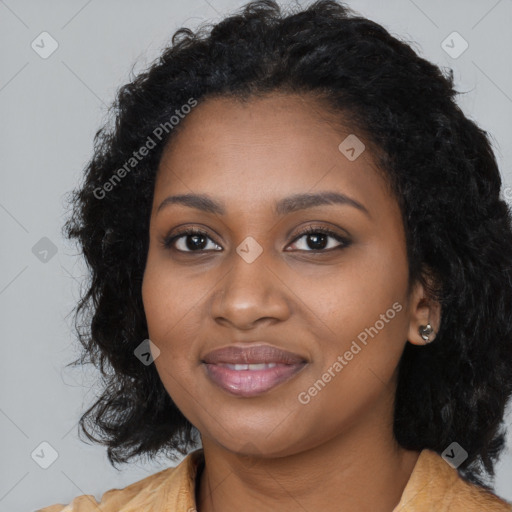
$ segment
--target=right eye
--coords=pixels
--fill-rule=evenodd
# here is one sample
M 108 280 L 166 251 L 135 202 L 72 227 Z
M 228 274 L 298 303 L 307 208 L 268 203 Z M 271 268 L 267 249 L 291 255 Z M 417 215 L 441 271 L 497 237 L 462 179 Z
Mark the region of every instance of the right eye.
M 215 251 L 222 250 L 208 235 L 205 231 L 195 228 L 187 228 L 182 230 L 178 233 L 165 238 L 163 244 L 166 249 L 174 249 L 183 252 L 199 252 L 213 249 L 207 249 L 208 245 L 208 240 L 216 247 Z

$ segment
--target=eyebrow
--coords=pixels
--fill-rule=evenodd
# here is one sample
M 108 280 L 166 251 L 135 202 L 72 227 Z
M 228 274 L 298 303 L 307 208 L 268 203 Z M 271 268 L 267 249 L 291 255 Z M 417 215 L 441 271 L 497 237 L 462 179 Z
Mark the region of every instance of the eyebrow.
M 281 216 L 296 211 L 324 205 L 337 204 L 348 205 L 360 210 L 368 216 L 371 217 L 367 209 L 361 203 L 350 197 L 341 193 L 329 191 L 315 193 L 305 193 L 292 195 L 275 202 L 275 214 Z M 156 213 L 160 212 L 165 206 L 172 204 L 179 204 L 200 210 L 209 213 L 221 215 L 225 215 L 226 211 L 223 204 L 213 199 L 205 194 L 182 194 L 166 197 L 158 207 Z

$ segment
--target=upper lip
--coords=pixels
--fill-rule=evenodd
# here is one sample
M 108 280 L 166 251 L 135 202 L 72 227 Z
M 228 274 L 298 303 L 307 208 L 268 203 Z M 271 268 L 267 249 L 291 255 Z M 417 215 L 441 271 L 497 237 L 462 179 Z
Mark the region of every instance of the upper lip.
M 231 345 L 214 350 L 208 353 L 203 357 L 202 362 L 209 364 L 254 364 L 269 363 L 296 364 L 305 363 L 306 359 L 299 355 L 265 343 L 261 343 L 250 345 L 245 344 L 243 345 Z

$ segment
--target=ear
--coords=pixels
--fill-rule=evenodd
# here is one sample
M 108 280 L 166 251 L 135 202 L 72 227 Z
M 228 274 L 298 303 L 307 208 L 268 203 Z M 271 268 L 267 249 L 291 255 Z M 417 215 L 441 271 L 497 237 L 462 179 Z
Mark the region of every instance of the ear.
M 426 295 L 424 286 L 418 281 L 414 286 L 411 296 L 409 306 L 409 313 L 410 317 L 409 322 L 408 341 L 415 345 L 425 345 L 434 340 L 439 330 L 441 319 L 441 307 L 439 302 L 433 300 Z M 432 326 L 433 331 L 429 336 L 428 340 L 424 340 L 419 332 L 420 326 L 427 326 L 428 322 Z

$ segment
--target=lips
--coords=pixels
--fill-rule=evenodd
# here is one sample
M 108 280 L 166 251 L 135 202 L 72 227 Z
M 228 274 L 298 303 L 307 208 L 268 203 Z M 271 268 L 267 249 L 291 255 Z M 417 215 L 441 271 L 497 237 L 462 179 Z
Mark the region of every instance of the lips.
M 260 344 L 251 346 L 241 346 L 233 345 L 212 351 L 201 360 L 206 369 L 206 374 L 213 383 L 231 394 L 244 397 L 249 397 L 259 395 L 270 390 L 279 384 L 290 379 L 303 369 L 307 362 L 305 358 L 297 354 L 266 344 Z
M 229 364 L 266 364 L 270 363 L 289 364 L 299 364 L 306 361 L 304 358 L 297 354 L 283 350 L 273 346 L 265 344 L 259 344 L 251 346 L 239 346 L 233 345 L 215 350 L 209 353 L 203 358 L 203 362 L 210 364 L 218 364 L 222 363 Z

